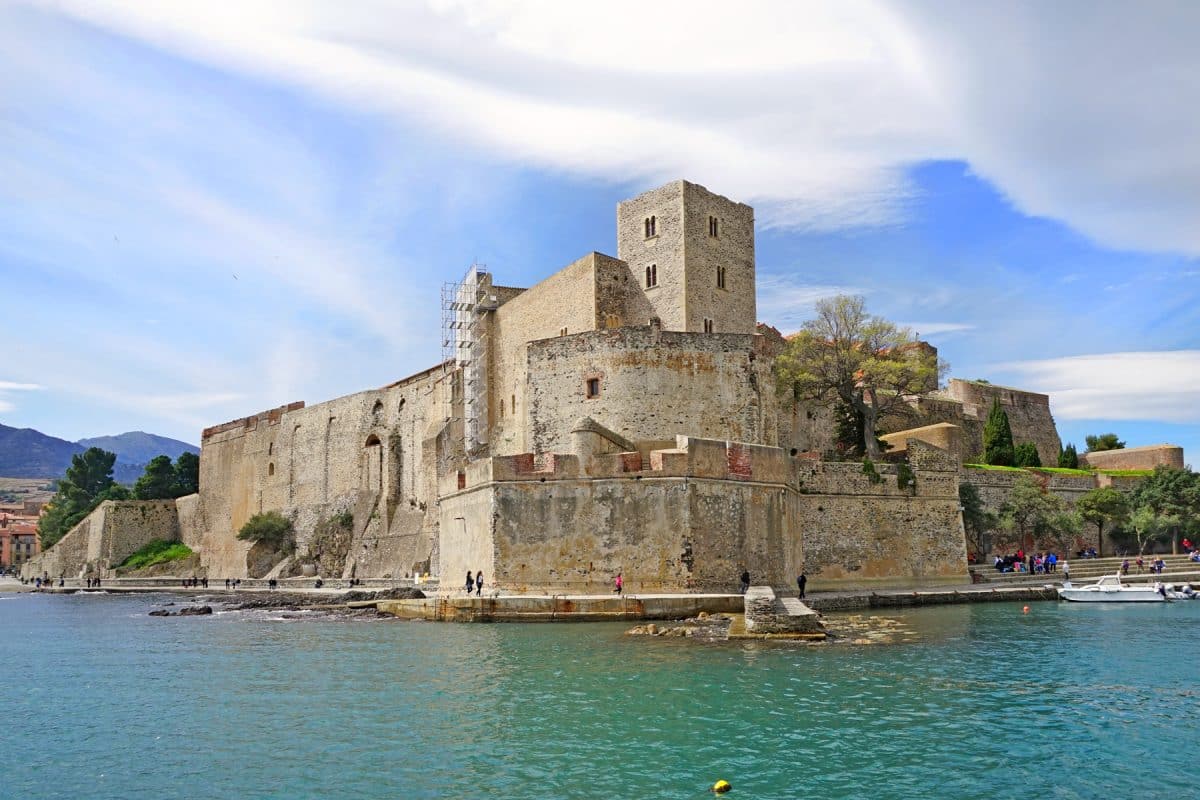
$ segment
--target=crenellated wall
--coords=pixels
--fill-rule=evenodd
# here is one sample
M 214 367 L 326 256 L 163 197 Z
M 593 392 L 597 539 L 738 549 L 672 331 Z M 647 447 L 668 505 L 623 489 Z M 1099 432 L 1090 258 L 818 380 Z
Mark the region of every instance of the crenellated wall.
M 953 459 L 923 451 L 912 488 L 898 486 L 895 467 L 881 467 L 877 481 L 863 474 L 860 464 L 828 464 L 772 447 L 679 436 L 675 448 L 653 450 L 645 460 L 640 452 L 602 454 L 585 463 L 570 455 L 497 457 L 472 463 L 465 470 L 444 476 L 441 488 L 442 564 L 451 585 L 468 570 L 484 569 L 489 581 L 511 591 L 604 591 L 620 571 L 629 591 L 734 590 L 744 568 L 755 582 L 788 589 L 805 569 L 814 589 L 897 583 L 924 585 L 965 581 L 966 568 Z

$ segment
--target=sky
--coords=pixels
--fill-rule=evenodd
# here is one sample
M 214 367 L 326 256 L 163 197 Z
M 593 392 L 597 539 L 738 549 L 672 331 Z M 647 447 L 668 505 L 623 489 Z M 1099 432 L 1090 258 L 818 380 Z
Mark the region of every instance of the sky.
M 144 3 L 131 0 L 0 0 L 0 422 L 72 440 L 139 429 L 198 443 L 202 428 L 299 399 L 314 403 L 396 380 L 438 363 L 440 286 L 481 262 L 505 285 L 531 285 L 592 250 L 615 254 L 615 203 L 682 177 L 756 207 L 759 320 L 794 332 L 824 296 L 861 293 L 870 311 L 911 327 L 950 363 L 950 375 L 1047 392 L 1064 443 L 1112 430 L 1131 446 L 1170 442 L 1200 453 L 1200 48 L 1200 4 L 1190 2 L 814 3 L 609 2 L 601 4 L 432 0 L 400 3 L 267 0 Z

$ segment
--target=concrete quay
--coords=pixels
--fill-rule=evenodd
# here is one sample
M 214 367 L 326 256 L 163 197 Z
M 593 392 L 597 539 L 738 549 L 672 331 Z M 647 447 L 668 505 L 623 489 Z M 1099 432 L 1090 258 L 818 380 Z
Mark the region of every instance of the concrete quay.
M 743 597 L 739 594 L 661 594 L 613 595 L 501 595 L 477 597 L 464 595 L 436 596 L 411 600 L 385 600 L 373 601 L 378 611 L 405 619 L 456 622 L 558 622 L 672 620 L 694 617 L 701 612 L 739 614 L 743 612 Z

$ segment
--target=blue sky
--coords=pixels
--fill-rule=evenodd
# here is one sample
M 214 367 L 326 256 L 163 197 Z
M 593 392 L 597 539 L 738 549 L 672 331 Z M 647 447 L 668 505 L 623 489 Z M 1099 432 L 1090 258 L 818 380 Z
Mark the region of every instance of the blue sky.
M 1187 32 L 1200 29 L 1200 10 L 1190 5 L 1008 4 L 959 10 L 919 3 L 849 2 L 825 6 L 613 3 L 600 10 L 537 2 L 313 3 L 0 2 L 0 270 L 5 299 L 0 325 L 0 422 L 72 439 L 139 428 L 196 442 L 202 427 L 294 400 L 319 401 L 391 381 L 437 362 L 439 288 L 478 259 L 504 284 L 528 286 L 592 249 L 615 254 L 615 203 L 665 181 L 683 176 L 757 208 L 760 319 L 787 331 L 799 328 L 817 298 L 844 291 L 865 294 L 870 310 L 912 326 L 950 361 L 952 374 L 1048 392 L 1065 442 L 1110 429 L 1133 445 L 1167 441 L 1200 448 L 1200 149 L 1200 63 Z

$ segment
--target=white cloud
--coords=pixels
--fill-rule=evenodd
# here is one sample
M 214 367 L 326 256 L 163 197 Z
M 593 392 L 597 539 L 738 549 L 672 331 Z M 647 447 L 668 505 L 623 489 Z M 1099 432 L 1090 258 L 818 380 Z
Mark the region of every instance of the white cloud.
M 796 282 L 793 277 L 784 275 L 759 275 L 757 279 L 757 315 L 760 320 L 777 328 L 786 334 L 799 330 L 803 322 L 813 317 L 815 303 L 820 300 L 844 294 L 859 294 L 861 290 L 848 286 L 826 285 L 815 285 Z
M 0 392 L 13 391 L 33 391 L 42 389 L 43 387 L 37 384 L 29 383 L 22 383 L 7 381 L 0 381 Z
M 1200 423 L 1200 406 L 1196 401 L 1200 394 L 1200 350 L 1179 350 L 1175 351 L 1111 353 L 1076 356 L 1003 364 L 997 367 L 1024 375 L 1022 386 L 1051 395 L 1053 414 L 1060 419 L 1145 420 L 1178 423 Z
M 630 0 L 599 4 L 441 0 L 402 4 L 363 2 L 333 6 L 313 0 L 249 0 L 235 4 L 185 0 L 167 5 L 123 0 L 47 0 L 35 3 L 198 60 L 295 85 L 359 108 L 416 121 L 438 136 L 535 165 L 642 184 L 683 175 L 760 206 L 760 223 L 821 229 L 892 223 L 903 216 L 909 165 L 928 159 L 962 159 L 999 186 L 1023 211 L 1060 219 L 1107 245 L 1200 253 L 1200 163 L 1194 143 L 1200 140 L 1200 68 L 1193 33 L 1200 28 L 1200 4 L 1003 3 L 986 6 L 852 0 L 834 4 L 725 3 L 651 4 Z

